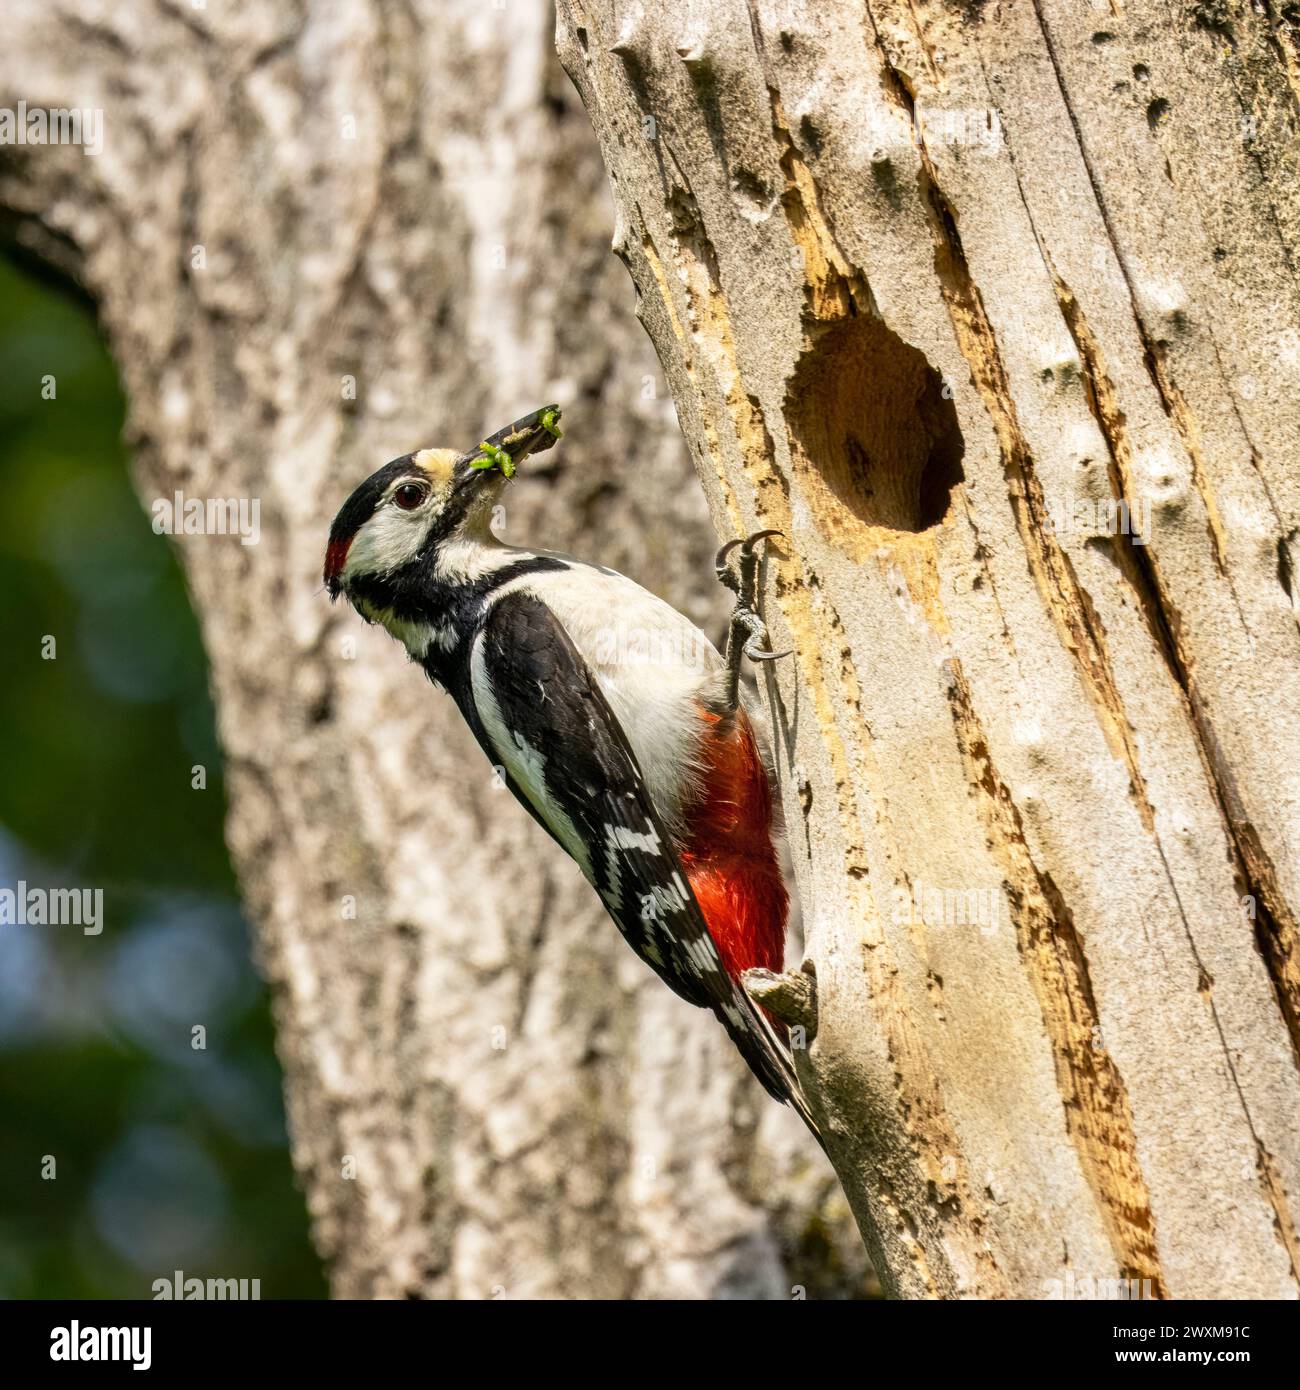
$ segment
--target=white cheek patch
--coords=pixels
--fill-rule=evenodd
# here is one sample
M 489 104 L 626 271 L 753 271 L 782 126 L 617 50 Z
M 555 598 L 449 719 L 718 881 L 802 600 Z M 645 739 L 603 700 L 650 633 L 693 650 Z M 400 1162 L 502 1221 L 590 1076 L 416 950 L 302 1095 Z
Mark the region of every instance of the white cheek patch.
M 423 508 L 416 512 L 405 512 L 385 502 L 361 528 L 352 542 L 342 571 L 344 579 L 360 575 L 386 575 L 415 559 L 425 538 L 431 513 Z

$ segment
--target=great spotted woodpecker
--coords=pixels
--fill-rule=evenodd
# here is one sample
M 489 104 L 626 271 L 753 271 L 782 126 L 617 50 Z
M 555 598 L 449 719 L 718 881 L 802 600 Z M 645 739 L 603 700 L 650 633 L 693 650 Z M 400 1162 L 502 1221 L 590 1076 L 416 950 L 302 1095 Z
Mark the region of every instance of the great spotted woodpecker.
M 489 530 L 493 507 L 520 461 L 555 444 L 559 410 L 552 405 L 517 421 L 466 453 L 429 448 L 395 459 L 366 479 L 344 503 L 331 528 L 323 575 L 331 599 L 343 593 L 364 619 L 384 625 L 436 684 L 448 690 L 480 745 L 521 804 L 581 867 L 627 942 L 678 995 L 715 1013 L 767 1091 L 794 1106 L 816 1134 L 792 1066 L 786 1026 L 750 1000 L 739 978 L 750 967 L 781 971 L 788 901 L 774 845 L 774 784 L 738 685 L 742 659 L 775 660 L 754 605 L 759 556 L 754 546 L 775 531 L 731 543 L 718 552 L 718 577 L 738 594 L 724 658 L 682 614 L 620 574 L 561 554 L 505 545 Z

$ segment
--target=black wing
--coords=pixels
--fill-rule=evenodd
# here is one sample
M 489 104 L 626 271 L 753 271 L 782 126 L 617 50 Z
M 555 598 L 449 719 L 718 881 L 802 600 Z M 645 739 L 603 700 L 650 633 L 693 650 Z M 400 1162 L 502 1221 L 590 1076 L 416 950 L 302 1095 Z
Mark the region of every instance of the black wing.
M 495 602 L 471 650 L 469 695 L 479 727 L 475 730 L 493 761 L 505 767 L 512 791 L 577 862 L 596 889 L 624 938 L 676 993 L 696 1005 L 712 1009 L 769 1093 L 794 1104 L 813 1129 L 786 1048 L 740 985 L 727 974 L 675 850 L 649 796 L 635 756 L 598 683 L 562 625 L 545 604 L 525 591 L 514 591 Z

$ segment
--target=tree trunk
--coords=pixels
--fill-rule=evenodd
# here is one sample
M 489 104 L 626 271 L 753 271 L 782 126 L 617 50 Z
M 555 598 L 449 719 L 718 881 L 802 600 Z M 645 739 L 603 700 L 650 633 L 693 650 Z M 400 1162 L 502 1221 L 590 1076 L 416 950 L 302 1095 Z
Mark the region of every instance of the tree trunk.
M 787 1296 L 859 1290 L 865 1261 L 832 1173 L 794 1116 L 763 1099 L 714 1021 L 672 997 L 628 952 L 577 871 L 501 789 L 455 712 L 384 635 L 327 603 L 319 577 L 329 520 L 353 485 L 389 458 L 426 444 L 462 447 L 548 399 L 564 403 L 570 438 L 508 493 L 504 535 L 573 549 L 631 573 L 716 630 L 726 610 L 710 569 L 714 538 L 649 347 L 631 315 L 624 277 L 607 253 L 610 216 L 591 130 L 553 57 L 550 8 L 539 0 L 437 6 L 138 3 L 15 1 L 0 49 L 0 106 L 102 108 L 104 148 L 5 148 L 0 200 L 13 241 L 81 281 L 95 301 L 125 382 L 141 498 L 236 498 L 259 503 L 261 540 L 186 535 L 178 540 L 212 666 L 230 800 L 228 835 L 274 998 L 295 1160 L 336 1294 L 355 1296 Z
M 897 0 L 631 5 L 559 0 L 559 49 L 599 135 L 619 214 L 616 248 L 629 268 L 720 533 L 778 527 L 788 539 L 767 568 L 773 642 L 798 652 L 768 678 L 820 1017 L 802 1072 L 885 1285 L 903 1296 L 1089 1296 L 1132 1278 L 1151 1295 L 1296 1297 L 1300 1182 L 1300 972 L 1295 911 L 1300 900 L 1300 644 L 1296 620 L 1300 525 L 1300 301 L 1297 294 L 1299 28 L 1290 8 L 1235 0 Z

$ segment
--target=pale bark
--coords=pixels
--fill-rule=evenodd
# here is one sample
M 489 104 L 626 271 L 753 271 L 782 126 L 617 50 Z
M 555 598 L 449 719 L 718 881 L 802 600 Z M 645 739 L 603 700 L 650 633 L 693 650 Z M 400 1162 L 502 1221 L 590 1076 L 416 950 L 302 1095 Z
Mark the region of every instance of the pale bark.
M 848 1293 L 862 1286 L 864 1257 L 832 1173 L 793 1115 L 763 1098 L 713 1020 L 672 997 L 627 950 L 575 869 L 502 791 L 450 705 L 385 635 L 326 602 L 319 577 L 328 520 L 354 484 L 390 457 L 424 445 L 469 447 L 488 431 L 551 399 L 563 403 L 569 437 L 506 496 L 505 536 L 574 549 L 629 572 L 717 631 L 726 608 L 709 566 L 715 541 L 649 345 L 633 319 L 625 275 L 607 254 L 611 214 L 592 132 L 553 57 L 551 10 L 539 0 L 393 5 L 14 0 L 0 45 L 0 105 L 103 108 L 103 154 L 65 148 L 0 150 L 0 202 L 16 243 L 80 280 L 96 303 L 126 386 L 140 495 L 258 499 L 261 541 L 186 536 L 178 542 L 210 659 L 230 796 L 228 837 L 272 987 L 296 1164 L 339 1295 L 773 1296 Z
M 559 49 L 599 135 L 619 214 L 618 248 L 630 269 L 720 534 L 776 526 L 789 538 L 767 568 L 774 644 L 798 649 L 772 679 L 786 805 L 820 1001 L 819 1034 L 802 1068 L 835 1162 L 888 1287 L 905 1295 L 1043 1296 L 1130 1276 L 1169 1296 L 1296 1296 L 1300 1162 L 1298 905 L 1300 901 L 1300 644 L 1296 624 L 1300 483 L 1300 301 L 1297 294 L 1297 22 L 1289 7 L 1232 0 L 874 0 L 851 2 L 559 0 Z M 1151 524 L 1139 539 L 1070 504 L 1122 499 Z

